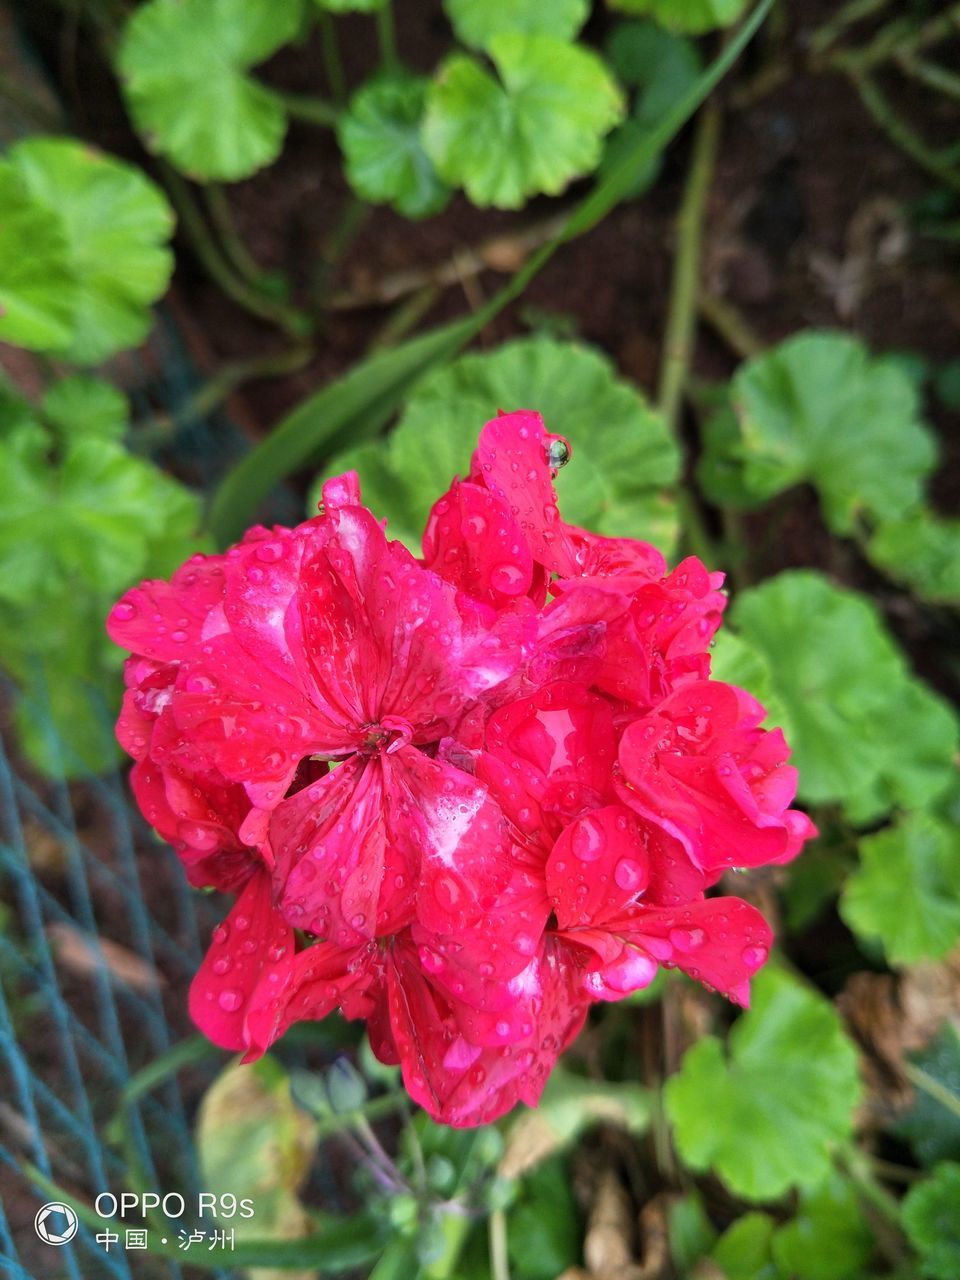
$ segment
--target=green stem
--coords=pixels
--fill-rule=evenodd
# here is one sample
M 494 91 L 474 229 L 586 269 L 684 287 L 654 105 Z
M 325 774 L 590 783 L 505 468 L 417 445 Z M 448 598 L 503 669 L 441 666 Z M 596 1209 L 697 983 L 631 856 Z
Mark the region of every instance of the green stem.
M 701 289 L 698 295 L 698 307 L 702 317 L 741 359 L 747 359 L 761 352 L 766 344 L 751 327 L 735 305 L 727 300 Z
M 683 200 L 677 220 L 677 242 L 659 385 L 658 400 L 660 412 L 671 429 L 676 426 L 691 358 L 696 324 L 697 297 L 700 271 L 703 221 L 720 138 L 720 109 L 716 102 L 708 102 L 698 121 L 692 159 Z
M 490 1261 L 492 1280 L 511 1280 L 509 1260 L 507 1224 L 506 1214 L 503 1209 L 496 1209 L 491 1212 L 488 1225 Z
M 320 17 L 320 25 L 324 65 L 329 88 L 334 100 L 338 104 L 342 104 L 346 98 L 346 85 L 335 22 L 331 14 L 321 8 Z
M 424 1280 L 448 1280 L 456 1274 L 456 1267 L 473 1223 L 472 1219 L 461 1213 L 445 1213 L 439 1221 L 445 1244 L 442 1255 L 425 1266 L 423 1270 Z
M 369 346 L 370 353 L 395 345 L 412 330 L 437 299 L 440 290 L 435 286 L 428 284 L 402 302 L 392 313 L 382 327 L 378 330 Z
M 919 1089 L 937 1102 L 954 1116 L 960 1119 L 960 1099 L 953 1092 L 920 1068 L 908 1062 L 904 1064 L 904 1073 L 911 1082 Z
M 868 1202 L 875 1207 L 884 1218 L 899 1229 L 901 1225 L 900 1203 L 885 1189 L 872 1172 L 868 1159 L 856 1147 L 852 1142 L 841 1147 L 837 1152 L 837 1160 L 843 1170 Z
M 340 109 L 334 104 L 310 95 L 284 92 L 280 96 L 285 109 L 290 116 L 321 127 L 335 129 L 340 118 Z
M 936 63 L 920 57 L 915 51 L 895 54 L 895 60 L 904 72 L 935 91 L 960 101 L 960 75 Z
M 885 8 L 890 0 L 849 0 L 830 20 L 814 31 L 809 41 L 809 47 L 814 54 L 821 54 L 834 43 L 847 28 Z
M 11 76 L 0 73 L 0 97 L 9 102 L 36 125 L 48 132 L 62 131 L 64 127 L 63 119 L 56 111 L 40 102 L 28 92 Z
M 386 0 L 376 12 L 378 39 L 382 66 L 386 70 L 394 70 L 399 64 L 395 27 L 391 0 Z
M 209 183 L 202 188 L 206 208 L 218 237 L 225 257 L 242 278 L 255 288 L 267 294 L 271 293 L 270 283 L 277 281 L 257 263 L 247 246 L 236 225 L 227 195 L 219 184 Z
M 264 296 L 241 279 L 222 255 L 206 224 L 187 183 L 172 166 L 162 162 L 160 168 L 183 228 L 197 257 L 209 276 L 227 296 L 239 306 L 260 318 L 278 324 L 293 336 L 304 337 L 312 328 L 312 323 L 306 315 Z
M 904 121 L 900 118 L 874 81 L 854 62 L 847 67 L 864 105 L 872 117 L 892 142 L 917 164 L 953 191 L 960 192 L 960 175 Z

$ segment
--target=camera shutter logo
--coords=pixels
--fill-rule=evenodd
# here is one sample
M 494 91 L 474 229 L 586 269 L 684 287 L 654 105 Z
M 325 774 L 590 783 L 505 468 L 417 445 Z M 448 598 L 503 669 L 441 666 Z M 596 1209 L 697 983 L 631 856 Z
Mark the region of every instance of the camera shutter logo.
M 75 1211 L 67 1204 L 60 1202 L 50 1202 L 42 1206 L 35 1217 L 35 1230 L 39 1238 L 50 1245 L 61 1246 L 72 1240 L 78 1231 L 79 1223 Z

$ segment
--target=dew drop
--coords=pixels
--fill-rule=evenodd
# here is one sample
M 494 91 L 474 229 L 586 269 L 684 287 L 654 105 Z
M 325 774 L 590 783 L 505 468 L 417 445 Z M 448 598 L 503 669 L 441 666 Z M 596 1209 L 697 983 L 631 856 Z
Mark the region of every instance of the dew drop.
M 231 1013 L 236 1012 L 241 1006 L 243 1002 L 243 998 L 240 992 L 234 989 L 227 989 L 219 993 L 217 1003 L 224 1012 Z
M 675 949 L 685 953 L 693 951 L 703 945 L 706 936 L 703 930 L 698 928 L 685 929 L 681 928 L 676 928 L 669 931 L 669 938 Z
M 563 436 L 553 436 L 547 438 L 544 442 L 545 457 L 550 470 L 556 472 L 568 463 L 572 452 L 568 441 Z
M 643 882 L 643 872 L 639 863 L 631 859 L 625 858 L 618 861 L 614 869 L 614 879 L 617 885 L 625 892 L 634 893 L 640 888 Z

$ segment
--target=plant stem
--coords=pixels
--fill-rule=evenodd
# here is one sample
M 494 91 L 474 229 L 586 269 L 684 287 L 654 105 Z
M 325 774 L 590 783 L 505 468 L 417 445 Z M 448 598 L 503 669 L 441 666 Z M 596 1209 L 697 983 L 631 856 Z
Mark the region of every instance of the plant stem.
M 290 116 L 321 127 L 336 128 L 341 113 L 337 106 L 322 99 L 309 95 L 287 92 L 282 92 L 280 96 L 284 107 Z
M 506 1213 L 501 1209 L 496 1209 L 491 1212 L 488 1225 L 490 1261 L 492 1280 L 511 1280 L 510 1273 Z
M 446 1246 L 442 1255 L 423 1269 L 424 1280 L 447 1280 L 454 1275 L 458 1261 L 473 1222 L 470 1218 L 460 1213 L 445 1212 L 441 1219 L 441 1228 Z
M 885 96 L 875 83 L 854 61 L 847 68 L 865 107 L 893 144 L 899 147 L 907 156 L 937 179 L 941 183 L 956 192 L 960 192 L 960 174 L 951 166 L 909 125 L 898 116 Z
M 736 307 L 729 301 L 712 294 L 701 288 L 698 295 L 698 307 L 702 317 L 741 359 L 747 359 L 761 352 L 766 344 L 754 331 Z
M 48 132 L 62 131 L 64 127 L 63 119 L 56 111 L 35 98 L 18 83 L 16 79 L 6 74 L 0 73 L 0 97 L 9 102 L 36 125 Z
M 849 27 L 886 7 L 890 0 L 851 0 L 848 4 L 844 5 L 830 20 L 814 31 L 809 42 L 809 47 L 814 54 L 822 54 Z
M 161 172 L 178 214 L 182 228 L 187 235 L 198 258 L 210 277 L 227 296 L 239 306 L 262 319 L 278 324 L 294 337 L 304 337 L 312 328 L 312 323 L 306 315 L 260 294 L 237 275 L 221 253 L 206 224 L 187 183 L 171 165 L 161 162 Z
M 868 1160 L 851 1142 L 838 1149 L 837 1158 L 842 1169 L 868 1201 L 891 1223 L 900 1229 L 901 1219 L 899 1202 L 880 1184 L 871 1171 Z
M 707 103 L 698 120 L 692 159 L 682 204 L 677 219 L 677 242 L 658 394 L 659 409 L 671 430 L 676 425 L 692 354 L 695 326 L 704 215 L 720 137 L 720 107 L 714 100 Z
M 329 88 L 334 100 L 338 104 L 342 104 L 346 98 L 346 86 L 335 23 L 331 14 L 321 8 L 320 17 L 320 25 L 324 65 Z
M 904 1073 L 911 1082 L 919 1089 L 937 1102 L 954 1116 L 960 1118 L 960 1099 L 953 1092 L 920 1068 L 908 1062 L 904 1064 Z
M 921 58 L 914 50 L 895 54 L 895 61 L 905 73 L 939 93 L 960 100 L 960 75 L 937 63 Z
M 391 0 L 386 0 L 376 12 L 377 27 L 381 61 L 382 65 L 385 70 L 395 69 L 399 63 L 396 40 L 396 35 Z
M 236 226 L 228 198 L 220 184 L 210 183 L 203 186 L 203 196 L 211 221 L 218 236 L 225 257 L 242 278 L 262 292 L 269 293 L 269 274 L 263 270 L 253 257 Z

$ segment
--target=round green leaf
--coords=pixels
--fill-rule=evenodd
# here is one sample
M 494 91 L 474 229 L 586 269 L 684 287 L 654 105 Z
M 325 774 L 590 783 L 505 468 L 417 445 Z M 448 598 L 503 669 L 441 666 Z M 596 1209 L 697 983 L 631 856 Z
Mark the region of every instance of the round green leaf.
M 773 1219 L 766 1213 L 752 1211 L 741 1216 L 725 1231 L 711 1253 L 711 1258 L 720 1269 L 725 1280 L 780 1280 L 771 1259 L 771 1244 L 775 1225 Z
M 899 824 L 859 841 L 860 867 L 847 881 L 840 903 L 842 917 L 858 936 L 880 943 L 890 963 L 899 967 L 942 958 L 960 938 L 960 833 L 924 812 L 908 814 Z
M 875 565 L 908 588 L 920 598 L 928 601 L 954 603 L 960 601 L 960 520 L 941 519 L 934 512 L 921 508 L 902 520 L 881 524 L 870 540 L 866 551 Z
M 536 337 L 509 342 L 491 354 L 470 354 L 424 379 L 387 442 L 364 445 L 331 461 L 327 473 L 356 468 L 360 476 L 366 500 L 377 513 L 388 517 L 390 532 L 416 550 L 430 507 L 456 473 L 465 476 L 480 427 L 500 410 L 533 408 L 542 414 L 549 430 L 565 435 L 573 445 L 573 460 L 558 476 L 557 486 L 563 518 L 609 535 L 643 538 L 671 551 L 678 531 L 673 488 L 681 466 L 677 444 L 664 423 L 632 386 L 617 378 L 610 362 L 596 351 L 577 344 Z
M 929 1167 L 945 1159 L 960 1159 L 960 1027 L 948 1019 L 940 1034 L 932 1044 L 911 1058 L 912 1065 L 924 1074 L 925 1087 L 918 1083 L 914 1090 L 914 1103 L 908 1111 L 900 1114 L 892 1127 L 897 1136 L 907 1138 L 922 1166 Z
M 573 41 L 589 14 L 590 0 L 550 0 L 549 4 L 540 0 L 445 0 L 444 7 L 458 37 L 464 44 L 481 49 L 487 48 L 494 37 L 506 32 L 513 32 L 529 35 L 548 35 L 564 41 Z
M 665 1103 L 681 1159 L 695 1170 L 713 1169 L 735 1194 L 752 1201 L 775 1200 L 793 1186 L 815 1187 L 829 1172 L 831 1147 L 848 1136 L 860 1090 L 855 1052 L 831 1003 L 783 973 L 767 969 L 753 979 L 753 1007 L 738 1019 L 729 1037 L 729 1052 L 715 1036 L 702 1037 L 684 1056 L 679 1073 L 666 1082 Z
M 110 439 L 120 439 L 128 428 L 129 407 L 126 397 L 115 387 L 101 379 L 82 374 L 63 378 L 49 389 L 43 401 L 43 417 L 62 439 L 83 436 L 99 436 Z
M 0 162 L 0 286 L 0 340 L 33 350 L 53 350 L 68 346 L 74 334 L 73 321 L 77 295 L 77 284 L 70 260 L 70 251 L 63 223 L 57 213 L 37 203 L 31 196 L 20 174 L 8 162 Z
M 924 480 L 936 463 L 934 436 L 921 421 L 917 387 L 898 361 L 871 357 L 864 345 L 846 334 L 807 331 L 744 363 L 731 384 L 731 398 L 738 422 L 733 430 L 727 418 L 721 431 L 708 434 L 700 478 L 708 494 L 722 502 L 735 496 L 728 487 L 718 488 L 712 483 L 714 471 L 734 468 L 750 500 L 758 502 L 802 482 L 812 483 L 819 492 L 827 523 L 836 533 L 849 534 L 864 514 L 877 523 L 900 518 L 921 500 Z
M 777 1229 L 772 1239 L 772 1253 L 780 1274 L 793 1280 L 860 1280 L 873 1252 L 873 1235 L 863 1216 L 860 1198 L 852 1182 L 834 1172 L 823 1185 L 802 1196 L 796 1216 L 788 1223 Z
M 231 181 L 246 177 L 273 161 L 280 152 L 286 128 L 286 116 L 281 97 L 246 73 L 298 33 L 302 9 L 301 0 L 151 0 L 133 13 L 123 33 L 117 60 L 126 103 L 147 145 L 193 177 Z
M 534 193 L 558 194 L 575 178 L 596 168 L 601 154 L 601 139 L 623 115 L 623 97 L 602 61 L 591 51 L 542 35 L 503 34 L 491 38 L 488 51 L 499 75 L 499 81 L 474 59 L 458 54 L 444 63 L 429 92 L 423 142 L 441 177 L 453 185 L 462 185 L 475 205 L 517 209 Z
M 697 34 L 732 25 L 746 10 L 749 0 L 607 0 L 611 7 L 630 14 L 650 16 L 669 30 Z
M 960 1273 L 960 1163 L 946 1162 L 937 1166 L 931 1177 L 913 1186 L 904 1200 L 902 1215 L 904 1228 L 911 1243 L 920 1255 L 922 1276 L 932 1280 L 955 1280 Z
M 840 802 L 851 821 L 866 824 L 882 816 L 895 806 L 921 807 L 943 792 L 953 781 L 960 728 L 951 707 L 910 674 L 902 654 L 871 602 L 856 593 L 836 587 L 814 571 L 789 571 L 737 596 L 730 619 L 743 638 L 767 657 L 773 687 L 789 716 L 794 763 L 800 770 L 799 795 L 815 803 Z
M 438 212 L 449 199 L 449 189 L 439 178 L 421 143 L 420 129 L 425 103 L 428 80 L 410 76 L 393 76 L 368 82 L 354 96 L 340 124 L 338 136 L 345 156 L 347 178 L 355 192 L 364 199 L 374 203 L 390 202 L 399 213 L 409 218 L 422 218 Z
M 79 364 L 95 364 L 119 350 L 137 346 L 147 334 L 152 318 L 149 306 L 165 293 L 174 264 L 168 244 L 175 224 L 172 210 L 160 189 L 137 168 L 69 139 L 31 138 L 12 147 L 8 160 L 37 207 L 59 218 L 67 246 L 69 266 L 76 283 L 71 330 L 68 340 L 50 348 L 62 357 Z
M 361 12 L 371 13 L 382 9 L 389 0 L 314 0 L 319 8 L 334 13 Z

